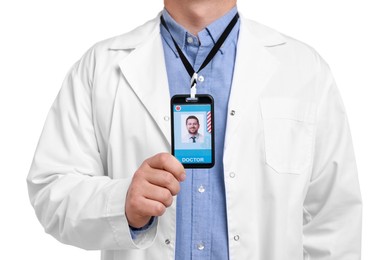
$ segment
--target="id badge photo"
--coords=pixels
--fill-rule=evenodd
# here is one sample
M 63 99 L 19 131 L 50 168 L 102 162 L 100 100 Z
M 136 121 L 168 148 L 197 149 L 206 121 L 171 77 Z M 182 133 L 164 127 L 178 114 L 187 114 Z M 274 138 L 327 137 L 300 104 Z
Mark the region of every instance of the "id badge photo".
M 182 163 L 185 168 L 211 168 L 214 164 L 214 115 L 213 98 L 209 95 L 197 95 L 195 100 L 188 97 L 190 95 L 174 95 L 171 100 L 171 130 L 172 135 L 171 140 L 172 146 L 171 150 L 173 155 Z

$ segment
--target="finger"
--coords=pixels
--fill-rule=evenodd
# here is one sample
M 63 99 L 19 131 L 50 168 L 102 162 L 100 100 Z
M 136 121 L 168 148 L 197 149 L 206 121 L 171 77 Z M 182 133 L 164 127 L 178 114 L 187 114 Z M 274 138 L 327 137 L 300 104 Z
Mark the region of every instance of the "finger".
M 170 173 L 166 171 L 157 169 L 152 169 L 145 174 L 145 178 L 149 183 L 168 189 L 170 192 L 172 196 L 177 195 L 180 190 L 180 184 L 178 180 Z
M 141 198 L 138 200 L 138 204 L 135 209 L 134 208 L 136 214 L 142 216 L 161 216 L 165 213 L 166 209 L 165 205 L 162 203 L 158 201 L 146 198 Z
M 172 206 L 171 205 L 173 201 L 173 197 L 171 193 L 168 189 L 158 186 L 151 184 L 150 184 L 146 186 L 145 185 L 144 196 L 147 200 L 148 199 L 156 201 L 161 203 L 166 207 Z
M 175 157 L 168 153 L 160 153 L 150 158 L 145 161 L 150 167 L 167 171 L 171 173 L 178 181 L 184 181 L 185 177 L 185 171 L 183 166 Z

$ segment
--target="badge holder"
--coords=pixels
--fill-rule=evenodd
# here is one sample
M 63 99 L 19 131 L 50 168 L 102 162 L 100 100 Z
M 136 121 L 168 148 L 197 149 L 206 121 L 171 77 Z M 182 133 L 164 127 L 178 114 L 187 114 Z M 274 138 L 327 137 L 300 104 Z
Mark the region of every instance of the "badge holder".
M 182 163 L 185 168 L 212 168 L 215 162 L 214 119 L 214 104 L 212 96 L 208 95 L 195 95 L 194 98 L 188 95 L 174 95 L 171 100 L 171 130 L 172 135 L 171 139 L 172 147 L 172 154 Z

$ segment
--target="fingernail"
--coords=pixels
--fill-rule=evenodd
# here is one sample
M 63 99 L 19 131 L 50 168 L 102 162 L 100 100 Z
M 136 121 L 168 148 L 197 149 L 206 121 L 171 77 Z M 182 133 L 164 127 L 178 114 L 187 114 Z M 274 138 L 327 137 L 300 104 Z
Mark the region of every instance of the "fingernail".
M 182 174 L 180 177 L 180 180 L 183 181 L 186 179 L 186 174 Z

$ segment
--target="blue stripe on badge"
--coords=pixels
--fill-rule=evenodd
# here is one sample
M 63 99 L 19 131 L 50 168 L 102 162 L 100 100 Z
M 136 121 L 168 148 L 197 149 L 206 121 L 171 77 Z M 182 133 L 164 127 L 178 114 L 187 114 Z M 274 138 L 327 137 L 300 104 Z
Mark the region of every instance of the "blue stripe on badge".
M 204 105 L 182 105 L 174 104 L 173 107 L 174 111 L 177 112 L 206 112 L 211 110 L 211 105 L 208 104 Z M 178 109 L 180 110 L 177 110 Z
M 211 149 L 191 150 L 183 150 L 179 149 L 181 150 L 175 150 L 175 156 L 181 163 L 190 164 L 200 164 L 211 163 L 212 161 L 212 154 Z

